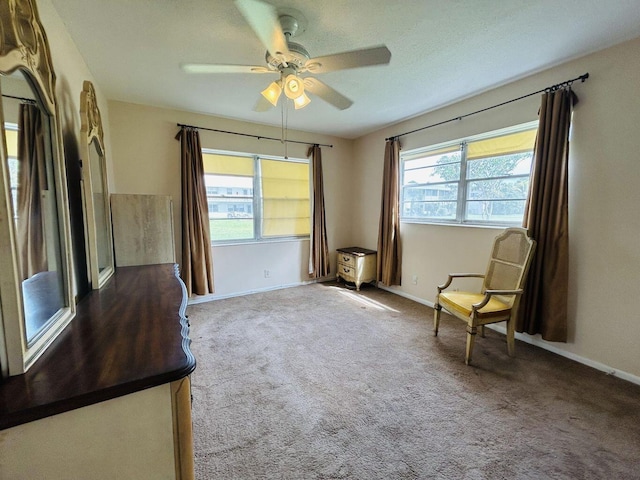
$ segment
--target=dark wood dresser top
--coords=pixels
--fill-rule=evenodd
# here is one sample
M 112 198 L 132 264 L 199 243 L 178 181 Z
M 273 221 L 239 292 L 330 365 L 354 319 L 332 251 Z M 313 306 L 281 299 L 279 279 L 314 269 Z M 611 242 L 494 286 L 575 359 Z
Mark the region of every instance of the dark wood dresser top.
M 25 374 L 7 378 L 0 385 L 0 430 L 180 379 L 190 374 L 195 368 L 195 359 L 190 350 L 189 328 L 185 315 L 187 301 L 186 292 L 174 264 L 118 267 L 115 274 L 102 289 L 90 292 L 77 306 L 77 315 L 44 354 Z

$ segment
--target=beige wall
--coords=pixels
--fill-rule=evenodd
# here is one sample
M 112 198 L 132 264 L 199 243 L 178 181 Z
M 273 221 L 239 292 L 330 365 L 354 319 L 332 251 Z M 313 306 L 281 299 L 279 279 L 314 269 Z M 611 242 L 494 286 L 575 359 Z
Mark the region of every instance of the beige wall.
M 178 131 L 177 123 L 222 130 L 279 138 L 279 128 L 173 110 L 131 104 L 113 101 L 109 103 L 113 149 L 114 173 L 113 177 L 114 193 L 160 194 L 172 196 L 174 203 L 174 221 L 176 236 L 176 258 L 181 259 L 181 214 L 180 143 L 174 138 Z M 305 240 L 222 246 L 216 246 L 213 250 L 215 298 L 283 286 L 299 284 L 308 280 L 307 273 L 309 242 Z M 329 248 L 333 259 L 335 249 L 346 245 L 351 240 L 351 217 L 343 211 L 350 206 L 352 180 L 349 175 L 353 156 L 351 141 L 329 136 L 290 131 L 288 136 L 292 139 L 332 145 L 334 148 L 322 147 L 322 153 Z M 283 156 L 285 147 L 279 142 L 200 130 L 202 148 Z M 306 158 L 308 145 L 289 144 L 288 151 L 290 157 Z M 269 278 L 265 278 L 264 270 L 270 270 Z
M 73 242 L 75 293 L 86 293 L 88 286 L 84 240 L 82 202 L 80 187 L 80 170 L 79 163 L 85 151 L 82 147 L 80 111 L 80 97 L 85 79 L 91 81 L 94 86 L 104 128 L 105 152 L 108 176 L 112 175 L 109 123 L 107 100 L 100 87 L 95 81 L 85 61 L 67 32 L 63 22 L 49 0 L 38 0 L 37 5 L 50 47 L 52 60 L 56 76 L 56 92 L 64 152 L 69 188 L 69 196 Z
M 385 138 L 484 108 L 589 72 L 587 83 L 574 85 L 580 100 L 574 112 L 570 159 L 570 253 L 569 340 L 567 344 L 542 342 L 544 346 L 602 369 L 616 369 L 618 374 L 635 381 L 640 380 L 640 330 L 637 326 L 637 307 L 632 300 L 637 296 L 640 267 L 640 253 L 636 241 L 640 233 L 640 190 L 637 185 L 640 174 L 640 163 L 637 158 L 637 140 L 640 122 L 640 38 L 545 71 L 442 109 L 384 129 L 361 138 L 355 142 L 355 170 L 361 173 L 354 203 L 354 241 L 372 249 L 376 246 L 384 145 Z M 403 285 L 393 290 L 422 301 L 433 302 L 436 285 L 442 282 L 450 271 L 484 271 L 490 244 L 497 231 L 493 229 L 471 227 L 401 224 L 401 235 L 403 246 Z M 536 119 L 540 99 L 536 96 L 452 123 L 401 138 L 403 150 L 459 138 Z M 414 274 L 419 278 L 416 286 L 412 282 Z

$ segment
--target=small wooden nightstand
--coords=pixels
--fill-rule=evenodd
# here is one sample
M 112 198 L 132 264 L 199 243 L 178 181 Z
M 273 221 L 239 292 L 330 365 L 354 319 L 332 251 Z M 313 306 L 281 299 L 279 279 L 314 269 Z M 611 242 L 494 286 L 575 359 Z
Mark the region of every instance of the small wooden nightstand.
M 351 282 L 355 283 L 358 292 L 362 283 L 376 282 L 377 260 L 377 252 L 359 247 L 348 247 L 337 249 L 337 269 L 336 280 L 339 282 L 341 278 L 347 282 Z

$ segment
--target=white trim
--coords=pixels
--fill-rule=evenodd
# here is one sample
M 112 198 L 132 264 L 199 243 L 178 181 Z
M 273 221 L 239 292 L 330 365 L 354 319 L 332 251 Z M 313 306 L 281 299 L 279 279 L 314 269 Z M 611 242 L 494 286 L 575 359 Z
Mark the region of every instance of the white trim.
M 188 305 L 192 305 L 242 296 L 270 291 L 278 290 L 321 282 L 335 280 L 335 277 L 326 277 L 328 278 L 317 279 L 306 281 L 302 281 L 294 283 L 282 285 L 266 287 L 257 289 L 237 292 L 221 295 L 212 294 L 193 297 L 188 300 Z
M 638 385 L 640 385 L 640 377 L 579 355 L 557 347 L 543 340 L 537 336 L 532 336 L 516 332 L 515 338 L 529 344 L 539 347 L 556 354 L 583 364 L 606 373 L 608 375 L 614 376 Z M 506 328 L 501 324 L 495 324 L 493 325 L 487 325 L 487 327 L 506 335 Z
M 434 303 L 412 295 L 406 293 L 394 287 L 390 287 L 383 285 L 378 281 L 378 288 L 411 300 L 424 305 L 434 308 Z
M 557 347 L 543 340 L 537 336 L 533 336 L 516 332 L 515 337 L 516 339 L 551 352 L 606 373 L 606 374 L 640 385 L 640 377 L 624 371 L 614 368 L 610 366 Z M 434 308 L 434 303 L 403 292 L 396 288 L 392 287 L 388 287 L 378 284 L 379 288 L 428 306 Z M 503 334 L 506 334 L 506 327 L 502 324 L 493 324 L 491 325 L 486 325 L 486 327 Z

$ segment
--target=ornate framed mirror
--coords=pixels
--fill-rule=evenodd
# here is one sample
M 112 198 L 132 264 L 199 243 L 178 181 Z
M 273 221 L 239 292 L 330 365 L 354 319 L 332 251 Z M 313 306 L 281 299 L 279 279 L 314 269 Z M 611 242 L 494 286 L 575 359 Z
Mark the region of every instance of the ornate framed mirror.
M 102 123 L 93 85 L 90 81 L 84 81 L 80 104 L 81 128 L 81 136 L 82 174 L 85 220 L 85 236 L 87 244 L 88 269 L 91 283 L 93 289 L 99 289 L 114 274 L 114 261 L 111 218 Z
M 34 0 L 3 0 L 0 5 L 0 91 L 2 98 L 0 105 L 0 127 L 2 139 L 0 149 L 0 312 L 0 363 L 3 376 L 22 374 L 31 366 L 75 315 L 74 290 L 67 187 L 55 93 L 55 78 L 47 38 L 40 21 Z

